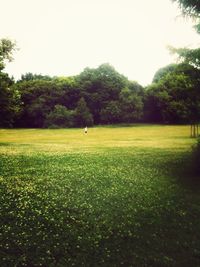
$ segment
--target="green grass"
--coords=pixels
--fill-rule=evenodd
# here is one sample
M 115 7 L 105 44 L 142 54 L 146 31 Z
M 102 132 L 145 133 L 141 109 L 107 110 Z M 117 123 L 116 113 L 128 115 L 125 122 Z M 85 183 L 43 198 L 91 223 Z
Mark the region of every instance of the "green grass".
M 190 183 L 184 183 L 185 178 L 183 172 L 185 164 L 185 156 L 190 153 L 191 147 L 196 140 L 189 138 L 189 126 L 136 125 L 128 127 L 98 127 L 89 129 L 88 135 L 84 134 L 82 129 L 41 130 L 37 129 L 7 130 L 0 130 L 0 267 L 37 266 L 50 267 L 87 266 L 108 267 L 121 266 L 148 267 L 152 266 L 161 267 L 169 266 L 182 267 L 195 267 L 200 266 L 200 193 L 198 185 L 194 186 Z

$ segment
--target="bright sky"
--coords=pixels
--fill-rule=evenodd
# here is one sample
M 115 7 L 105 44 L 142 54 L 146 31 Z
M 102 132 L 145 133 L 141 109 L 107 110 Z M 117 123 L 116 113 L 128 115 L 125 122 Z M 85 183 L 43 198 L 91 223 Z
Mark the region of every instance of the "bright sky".
M 192 22 L 180 17 L 180 10 L 169 0 L 72 0 L 0 0 L 1 15 L 0 16 L 0 38 L 9 38 L 16 41 L 19 51 L 14 54 L 14 61 L 7 64 L 6 71 L 17 79 L 27 72 L 55 76 L 67 76 L 79 74 L 86 67 L 96 67 L 103 63 L 109 63 L 116 68 L 117 71 L 123 74 L 131 80 L 135 80 L 144 85 L 151 83 L 153 76 L 158 69 L 174 61 L 174 56 L 170 55 L 166 45 L 171 45 L 177 47 L 191 47 L 199 44 L 199 36 L 192 27 Z

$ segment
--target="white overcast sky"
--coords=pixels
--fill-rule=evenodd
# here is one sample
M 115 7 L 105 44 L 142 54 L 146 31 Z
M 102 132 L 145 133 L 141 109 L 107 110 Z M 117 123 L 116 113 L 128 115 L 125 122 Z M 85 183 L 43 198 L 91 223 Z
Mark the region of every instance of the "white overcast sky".
M 123 74 L 131 80 L 135 80 L 144 85 L 151 83 L 153 76 L 158 69 L 174 61 L 174 56 L 171 56 L 166 46 L 171 45 L 177 47 L 192 47 L 199 44 L 199 36 L 192 27 L 192 22 L 180 17 L 181 11 L 169 0 L 0 0 L 1 15 L 0 16 L 0 38 L 9 38 L 16 41 L 19 49 L 14 55 L 14 61 L 7 64 L 6 71 L 17 79 L 23 74 L 28 72 L 45 74 L 53 76 L 67 76 L 79 74 L 86 67 L 96 67 L 103 63 L 109 63 L 115 67 L 117 71 Z

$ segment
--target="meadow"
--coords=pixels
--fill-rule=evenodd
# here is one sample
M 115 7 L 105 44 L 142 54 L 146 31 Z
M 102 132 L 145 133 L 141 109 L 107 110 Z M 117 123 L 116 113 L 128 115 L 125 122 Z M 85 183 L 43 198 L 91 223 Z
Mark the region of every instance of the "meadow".
M 34 266 L 53 267 L 83 266 L 88 267 L 116 267 L 120 266 L 147 267 L 195 267 L 200 266 L 200 184 L 187 173 L 187 159 L 195 140 L 189 137 L 190 131 L 189 126 L 136 125 L 124 127 L 118 126 L 96 127 L 89 129 L 88 134 L 84 134 L 83 129 L 0 129 L 0 267 Z

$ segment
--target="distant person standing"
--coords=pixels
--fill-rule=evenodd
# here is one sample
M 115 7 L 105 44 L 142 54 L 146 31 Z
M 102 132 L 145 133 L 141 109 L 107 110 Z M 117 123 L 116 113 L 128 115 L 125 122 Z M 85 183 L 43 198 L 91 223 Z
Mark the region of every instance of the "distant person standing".
M 84 129 L 84 133 L 87 134 L 88 130 L 87 125 Z

